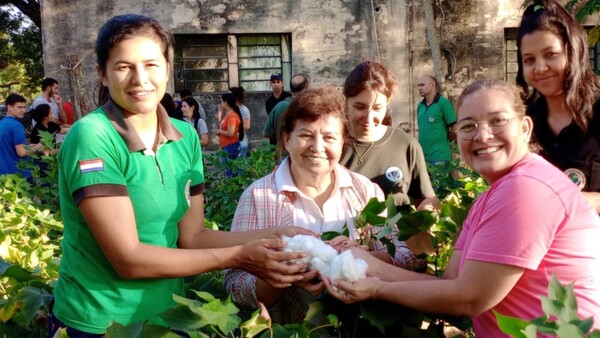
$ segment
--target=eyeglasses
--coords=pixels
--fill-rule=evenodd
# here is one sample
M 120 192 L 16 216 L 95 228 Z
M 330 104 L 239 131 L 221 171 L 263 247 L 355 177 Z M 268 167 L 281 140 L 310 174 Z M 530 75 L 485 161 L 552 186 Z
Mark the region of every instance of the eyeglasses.
M 507 124 L 512 120 L 519 116 L 515 116 L 510 118 L 506 118 L 494 117 L 488 120 L 481 121 L 477 122 L 470 120 L 466 120 L 460 121 L 457 125 L 456 132 L 458 136 L 462 139 L 467 140 L 472 140 L 480 126 L 483 127 L 488 131 L 495 135 L 499 134 L 505 131 Z

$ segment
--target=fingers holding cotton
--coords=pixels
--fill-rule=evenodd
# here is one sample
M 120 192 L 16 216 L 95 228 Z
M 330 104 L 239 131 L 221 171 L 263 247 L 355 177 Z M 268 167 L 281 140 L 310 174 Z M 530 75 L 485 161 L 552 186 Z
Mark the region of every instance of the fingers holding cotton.
M 293 252 L 304 252 L 307 256 L 299 260 L 293 262 L 296 263 L 308 263 L 311 270 L 317 270 L 322 274 L 332 281 L 339 279 L 352 282 L 365 278 L 368 265 L 366 261 L 362 259 L 355 259 L 350 250 L 339 253 L 331 246 L 319 239 L 311 236 L 301 235 L 297 235 L 293 237 L 283 237 L 283 241 L 288 243 L 283 250 Z

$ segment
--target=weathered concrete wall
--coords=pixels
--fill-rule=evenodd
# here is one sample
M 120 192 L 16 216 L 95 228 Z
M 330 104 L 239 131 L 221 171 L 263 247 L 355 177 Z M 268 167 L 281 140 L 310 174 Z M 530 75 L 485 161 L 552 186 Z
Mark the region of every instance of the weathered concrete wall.
M 505 69 L 505 47 L 504 30 L 508 27 L 517 27 L 520 19 L 521 11 L 521 1 L 507 0 L 445 0 L 439 1 L 430 0 L 434 10 L 438 42 L 442 57 L 441 69 L 435 69 L 430 45 L 425 34 L 426 28 L 426 23 L 422 1 L 415 1 L 415 30 L 413 42 L 414 58 L 413 77 L 417 79 L 424 74 L 442 74 L 439 78 L 442 94 L 455 103 L 462 90 L 469 84 L 477 80 L 486 78 L 504 79 Z M 409 91 L 415 102 L 415 106 L 422 99 L 419 95 L 415 84 Z
M 273 33 L 292 33 L 293 72 L 306 72 L 317 85 L 328 83 L 341 86 L 348 72 L 363 58 L 377 59 L 377 36 L 384 47 L 379 48 L 383 61 L 397 71 L 403 68 L 401 63 L 403 40 L 397 38 L 402 34 L 404 22 L 404 1 L 379 1 L 372 7 L 370 2 L 345 0 L 247 1 L 237 0 L 223 1 L 201 0 L 182 0 L 168 1 L 148 0 L 132 2 L 123 0 L 95 1 L 42 0 L 42 8 L 46 75 L 55 77 L 61 81 L 63 95 L 70 96 L 66 71 L 61 70 L 66 55 L 75 54 L 82 56 L 89 55 L 82 61 L 87 97 L 90 103 L 94 103 L 94 89 L 97 83 L 93 50 L 96 35 L 101 24 L 114 15 L 125 13 L 138 13 L 155 17 L 176 34 Z M 249 93 L 248 104 L 253 116 L 252 138 L 260 138 L 260 132 L 266 116 L 263 103 L 269 93 Z M 216 110 L 219 95 L 206 94 L 201 97 L 207 111 L 212 112 Z M 209 113 L 209 126 L 216 127 L 213 115 Z M 395 101 L 394 105 L 400 106 L 401 100 Z M 377 6 L 377 12 L 372 11 Z
M 154 17 L 178 34 L 290 33 L 292 37 L 292 72 L 303 72 L 308 74 L 316 85 L 328 83 L 341 86 L 348 72 L 364 58 L 381 61 L 392 69 L 400 81 L 400 90 L 393 98 L 391 107 L 395 126 L 401 123 L 414 130 L 416 105 L 421 98 L 416 90 L 416 80 L 424 73 L 441 74 L 443 93 L 454 101 L 466 85 L 479 78 L 504 78 L 504 27 L 517 27 L 520 14 L 520 1 L 508 0 L 350 0 L 223 0 L 174 0 L 170 1 L 148 0 L 133 1 L 119 0 L 42 0 L 44 56 L 46 75 L 61 79 L 63 95 L 70 96 L 66 72 L 60 69 L 66 55 L 75 54 L 86 57 L 82 63 L 88 100 L 93 104 L 94 90 L 98 80 L 95 71 L 94 41 L 99 27 L 112 16 L 125 13 L 138 13 Z M 247 104 L 251 110 L 253 121 L 250 139 L 260 140 L 262 126 L 266 117 L 263 102 L 270 93 L 248 93 Z M 441 63 L 435 70 L 427 34 L 424 5 L 430 5 L 433 11 L 438 43 L 437 49 L 441 51 Z M 207 111 L 209 128 L 216 128 L 214 117 L 221 93 L 206 93 L 198 97 Z

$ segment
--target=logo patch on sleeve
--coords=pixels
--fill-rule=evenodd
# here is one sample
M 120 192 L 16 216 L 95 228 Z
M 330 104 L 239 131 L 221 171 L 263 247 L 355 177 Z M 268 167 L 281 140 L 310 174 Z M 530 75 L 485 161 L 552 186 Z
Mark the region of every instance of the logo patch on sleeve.
M 79 161 L 79 166 L 81 174 L 82 173 L 96 172 L 100 171 L 104 171 L 104 164 L 103 159 L 98 158 L 100 159 L 86 160 Z

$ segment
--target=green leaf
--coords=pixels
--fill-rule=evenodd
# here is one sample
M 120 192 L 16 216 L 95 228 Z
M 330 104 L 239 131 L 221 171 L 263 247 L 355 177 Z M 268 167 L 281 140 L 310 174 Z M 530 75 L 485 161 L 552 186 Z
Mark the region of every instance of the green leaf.
M 178 305 L 178 306 L 169 309 L 160 314 L 160 316 L 170 327 L 174 329 L 183 331 L 192 330 L 198 329 L 203 327 L 208 324 L 202 320 L 201 316 L 197 313 L 193 311 L 187 306 Z
M 47 309 L 49 308 L 49 304 L 52 298 L 52 297 L 45 289 L 41 289 L 27 286 L 26 285 L 20 293 L 16 298 L 21 302 L 21 310 L 26 321 L 29 322 L 38 316 L 38 311 L 43 307 Z
M 269 329 L 270 325 L 270 321 L 260 316 L 260 308 L 254 312 L 251 318 L 240 325 L 240 328 L 242 332 L 242 337 L 251 338 L 259 334 L 265 330 Z
M 203 305 L 198 311 L 203 320 L 217 327 L 222 332 L 226 334 L 234 330 L 242 320 L 236 315 L 239 311 L 230 301 L 224 304 L 219 300 L 217 299 L 209 303 Z
M 324 241 L 329 241 L 336 237 L 340 236 L 341 234 L 340 232 L 332 231 L 326 231 L 328 232 L 323 232 L 320 236 L 320 238 Z
M 315 301 L 311 303 L 310 303 L 308 307 L 308 310 L 304 318 L 305 323 L 306 322 L 310 322 L 314 316 L 322 311 L 323 311 L 323 303 L 319 301 Z
M 0 258 L 0 275 L 4 277 L 9 277 L 15 280 L 20 283 L 23 283 L 34 279 L 30 272 L 18 266 L 12 265 Z
M 376 197 L 372 197 L 367 204 L 363 209 L 363 213 L 381 214 L 385 209 L 386 211 L 386 207 L 384 202 L 380 202 Z
M 144 324 L 142 331 L 139 336 L 141 338 L 181 338 L 181 336 L 165 327 L 158 325 L 148 324 Z
M 564 338 L 584 338 L 584 334 L 581 332 L 577 326 L 570 324 L 560 326 L 556 332 L 557 333 L 557 337 Z
M 590 317 L 579 322 L 578 327 L 583 333 L 587 333 L 591 330 L 593 325 L 594 319 L 593 317 Z
M 215 300 L 216 299 L 213 295 L 209 293 L 204 291 L 200 291 L 192 290 L 197 296 L 207 302 L 211 302 Z
M 595 330 L 591 332 L 588 336 L 588 338 L 600 338 L 600 330 Z
M 386 326 L 387 327 L 399 322 L 412 327 L 420 327 L 421 324 L 424 318 L 424 314 L 398 305 L 387 302 L 375 301 L 367 301 L 360 304 L 361 317 L 367 320 L 372 325 L 385 335 Z
M 527 336 L 524 332 L 525 328 L 530 325 L 528 321 L 513 317 L 505 316 L 501 314 L 496 311 L 493 311 L 494 315 L 495 315 L 497 320 L 498 326 L 502 332 L 512 336 L 516 338 L 527 338 Z
M 287 324 L 283 326 L 279 324 L 275 324 L 272 329 L 272 337 L 281 338 L 309 338 L 307 327 L 303 324 Z M 260 336 L 260 338 L 271 338 L 271 331 L 267 331 Z
M 0 310 L 0 320 L 4 323 L 5 323 L 10 320 L 18 309 L 19 307 L 19 303 L 14 300 L 15 299 L 9 298 L 8 302 L 1 307 Z
M 135 323 L 125 326 L 117 322 L 112 322 L 108 328 L 106 332 L 106 338 L 131 338 L 140 337 L 140 334 L 142 331 L 144 323 L 143 322 Z

